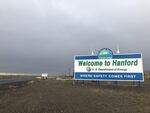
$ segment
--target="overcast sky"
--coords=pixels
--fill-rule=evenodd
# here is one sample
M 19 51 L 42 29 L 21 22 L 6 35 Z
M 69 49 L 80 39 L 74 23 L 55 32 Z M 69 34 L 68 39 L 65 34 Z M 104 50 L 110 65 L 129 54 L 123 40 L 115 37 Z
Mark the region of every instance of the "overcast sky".
M 122 53 L 143 53 L 144 61 L 144 70 L 149 70 L 150 59 L 150 51 L 149 53 L 150 45 L 150 0 L 0 0 L 0 72 L 17 72 L 38 73 L 42 72 L 57 73 L 68 71 L 68 68 L 73 67 L 73 61 L 74 55 L 90 55 L 92 48 L 96 54 L 102 48 L 106 47 L 111 49 L 115 52 L 118 44 Z

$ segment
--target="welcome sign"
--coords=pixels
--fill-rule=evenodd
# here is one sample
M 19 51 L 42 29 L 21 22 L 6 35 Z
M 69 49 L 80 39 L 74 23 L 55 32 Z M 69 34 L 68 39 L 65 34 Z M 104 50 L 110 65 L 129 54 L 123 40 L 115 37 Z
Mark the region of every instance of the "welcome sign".
M 113 54 L 113 53 L 110 49 L 106 48 L 104 48 L 99 51 L 98 55 L 94 56 L 75 56 L 74 59 L 74 79 L 77 80 L 94 80 L 111 81 L 144 81 L 143 66 L 142 54 Z

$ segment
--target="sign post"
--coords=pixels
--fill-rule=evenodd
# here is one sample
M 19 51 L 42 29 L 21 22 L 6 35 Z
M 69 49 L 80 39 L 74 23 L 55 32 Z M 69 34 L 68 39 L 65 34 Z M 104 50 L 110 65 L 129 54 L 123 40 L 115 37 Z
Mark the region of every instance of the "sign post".
M 144 82 L 143 65 L 142 54 L 138 53 L 134 54 L 113 54 L 113 53 L 110 49 L 106 48 L 104 48 L 99 51 L 98 55 L 93 56 L 75 56 L 74 59 L 74 80 L 86 80 L 105 81 L 137 81 Z

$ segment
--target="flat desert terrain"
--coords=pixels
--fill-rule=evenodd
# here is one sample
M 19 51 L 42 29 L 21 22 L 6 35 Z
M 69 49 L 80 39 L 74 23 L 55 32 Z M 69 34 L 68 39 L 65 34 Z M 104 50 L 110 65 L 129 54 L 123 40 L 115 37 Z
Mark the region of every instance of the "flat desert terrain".
M 36 81 L 32 83 L 30 82 L 18 87 L 9 85 L 9 89 L 8 86 L 0 86 L 0 113 L 150 113 L 150 80 L 146 80 L 143 85 L 142 87 L 123 86 L 101 85 L 100 86 L 95 84 L 96 83 L 87 83 L 83 84 L 82 82 L 77 85 L 73 85 L 71 80 L 54 80 L 48 79 L 46 80 Z

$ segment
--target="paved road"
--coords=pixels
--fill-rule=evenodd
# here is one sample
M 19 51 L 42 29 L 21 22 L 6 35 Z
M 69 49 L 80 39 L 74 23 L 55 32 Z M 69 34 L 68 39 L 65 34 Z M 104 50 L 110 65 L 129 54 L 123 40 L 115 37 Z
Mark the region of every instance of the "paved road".
M 4 79 L 0 79 L 0 85 L 7 84 L 15 83 L 20 82 L 30 81 L 34 79 L 34 77 L 19 77 L 21 78 L 16 78 Z

